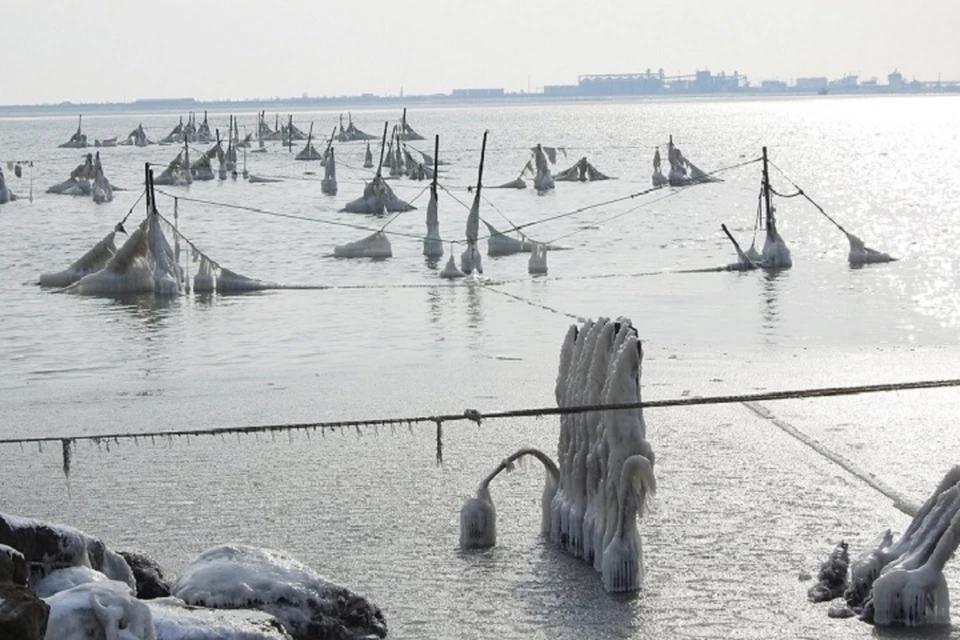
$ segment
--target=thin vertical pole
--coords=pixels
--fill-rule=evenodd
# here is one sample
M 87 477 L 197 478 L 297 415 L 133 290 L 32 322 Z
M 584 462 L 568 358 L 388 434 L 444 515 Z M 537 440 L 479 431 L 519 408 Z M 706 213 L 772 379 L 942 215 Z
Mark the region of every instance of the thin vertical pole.
M 432 192 L 436 198 L 437 193 L 438 171 L 438 159 L 439 139 L 439 135 L 435 134 L 435 140 L 433 169 Z
M 769 180 L 767 146 L 762 147 L 762 169 L 763 191 L 766 221 L 768 232 L 775 232 L 775 222 L 771 206 L 770 185 Z
M 151 211 L 151 201 L 150 178 L 150 164 L 145 162 L 145 180 L 144 184 L 145 188 L 145 203 L 147 215 L 149 215 Z
M 381 149 L 380 158 L 376 174 L 379 178 L 381 175 L 383 162 L 385 150 L 386 139 L 389 122 L 385 122 L 384 127 L 381 143 Z
M 483 137 L 480 162 L 478 172 L 478 177 L 476 190 L 477 192 L 477 199 L 479 196 L 482 184 L 482 177 L 484 165 L 485 153 L 486 142 L 487 142 L 488 131 L 485 131 Z

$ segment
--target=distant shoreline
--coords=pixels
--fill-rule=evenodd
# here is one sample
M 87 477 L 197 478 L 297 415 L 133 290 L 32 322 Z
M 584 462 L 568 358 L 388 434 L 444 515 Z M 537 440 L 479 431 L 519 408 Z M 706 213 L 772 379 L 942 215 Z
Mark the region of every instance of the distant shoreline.
M 369 110 L 410 107 L 450 107 L 496 105 L 659 102 L 701 100 L 778 99 L 828 99 L 836 97 L 960 96 L 960 87 L 943 87 L 929 90 L 892 91 L 883 89 L 869 90 L 831 91 L 825 95 L 804 91 L 742 91 L 723 93 L 663 93 L 644 95 L 602 96 L 548 96 L 540 93 L 510 94 L 487 98 L 468 98 L 446 94 L 402 97 L 398 96 L 355 96 L 339 98 L 286 98 L 239 100 L 198 100 L 190 98 L 174 99 L 139 100 L 131 102 L 38 104 L 34 105 L 0 105 L 0 116 L 85 115 L 127 113 L 182 113 L 208 111 L 221 112 L 230 111 L 265 110 L 271 112 L 287 110 Z

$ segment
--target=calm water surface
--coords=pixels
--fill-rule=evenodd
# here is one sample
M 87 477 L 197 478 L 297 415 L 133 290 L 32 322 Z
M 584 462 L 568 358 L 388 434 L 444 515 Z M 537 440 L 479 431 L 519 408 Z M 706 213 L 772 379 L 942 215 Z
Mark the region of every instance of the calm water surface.
M 43 193 L 82 161 L 80 150 L 56 149 L 76 129 L 73 118 L 0 118 L 0 160 L 33 160 L 33 203 L 28 200 L 30 172 L 6 180 L 22 200 L 0 206 L 0 355 L 0 438 L 147 431 L 482 411 L 552 404 L 559 345 L 573 317 L 631 317 L 645 341 L 644 392 L 646 399 L 957 376 L 960 301 L 955 227 L 960 221 L 958 98 L 831 99 L 706 101 L 423 108 L 409 111 L 410 122 L 421 134 L 441 136 L 441 235 L 461 239 L 484 128 L 490 131 L 483 183 L 493 185 L 516 178 L 535 142 L 563 147 L 558 170 L 584 156 L 616 182 L 559 185 L 552 193 L 486 189 L 481 216 L 500 229 L 586 208 L 583 212 L 529 226 L 529 236 L 570 248 L 549 254 L 549 277 L 528 277 L 525 255 L 486 259 L 483 283 L 442 282 L 415 237 L 424 231 L 425 183 L 394 181 L 396 193 L 420 207 L 391 221 L 394 258 L 385 261 L 333 260 L 332 248 L 367 234 L 330 221 L 379 228 L 390 220 L 337 212 L 363 190 L 363 143 L 337 145 L 339 196 L 321 196 L 316 164 L 297 162 L 277 144 L 246 159 L 251 173 L 286 179 L 261 186 L 231 180 L 172 187 L 182 233 L 221 264 L 246 275 L 283 284 L 332 287 L 167 300 L 82 298 L 42 290 L 34 284 L 40 273 L 64 269 L 132 211 L 129 227 L 143 216 L 137 201 L 144 162 L 167 164 L 176 147 L 102 149 L 105 173 L 123 191 L 109 204 Z M 230 539 L 284 549 L 382 604 L 394 638 L 660 637 L 667 638 L 869 637 L 872 629 L 856 621 L 833 621 L 804 600 L 807 583 L 800 580 L 841 537 L 859 549 L 884 526 L 900 530 L 907 520 L 868 485 L 740 406 L 647 412 L 661 491 L 643 525 L 647 589 L 630 599 L 607 597 L 595 573 L 537 538 L 540 471 L 532 467 L 497 481 L 500 544 L 484 554 L 457 551 L 458 506 L 496 461 L 523 445 L 556 452 L 556 419 L 501 421 L 445 429 L 443 466 L 436 465 L 433 429 L 366 430 L 361 434 L 201 438 L 77 447 L 69 484 L 62 477 L 59 447 L 0 445 L 0 510 L 78 525 L 118 548 L 142 548 L 176 573 L 196 552 Z M 957 394 L 945 391 L 767 404 L 769 410 L 905 494 L 921 500 L 955 461 Z M 852 270 L 844 236 L 803 199 L 778 200 L 779 227 L 793 254 L 794 269 L 777 274 L 678 271 L 722 266 L 736 259 L 719 223 L 750 245 L 760 177 L 757 163 L 722 174 L 726 181 L 596 206 L 648 188 L 653 150 L 672 133 L 685 154 L 707 171 L 755 159 L 766 144 L 773 162 L 848 229 L 901 261 Z M 175 126 L 178 114 L 85 116 L 88 138 L 123 137 L 140 122 L 155 140 Z M 298 126 L 327 132 L 336 124 L 336 112 L 295 113 Z M 353 112 L 358 127 L 377 134 L 392 111 Z M 784 194 L 794 189 L 773 169 L 774 186 Z M 172 219 L 174 200 L 160 196 L 160 212 Z M 210 113 L 211 123 L 225 129 L 228 113 Z M 240 121 L 252 132 L 256 115 L 241 112 Z

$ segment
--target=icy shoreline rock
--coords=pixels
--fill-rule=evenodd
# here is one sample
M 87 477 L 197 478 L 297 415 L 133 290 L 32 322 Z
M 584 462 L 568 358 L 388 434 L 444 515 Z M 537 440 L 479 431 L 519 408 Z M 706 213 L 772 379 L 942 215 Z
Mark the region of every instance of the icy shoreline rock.
M 320 577 L 313 569 L 278 551 L 242 546 L 221 545 L 206 551 L 189 564 L 173 588 L 158 563 L 137 552 L 113 553 L 101 540 L 68 526 L 0 514 L 0 639 L 37 640 L 86 640 L 93 638 L 128 640 L 339 640 L 386 637 L 387 627 L 380 609 L 360 595 Z M 171 588 L 178 597 L 170 597 Z
M 380 608 L 350 590 L 325 580 L 304 564 L 280 552 L 243 545 L 221 545 L 203 552 L 186 567 L 172 590 L 173 594 L 189 604 L 217 609 L 255 608 L 270 614 L 281 621 L 295 640 L 358 638 L 373 636 L 383 638 L 388 632 Z

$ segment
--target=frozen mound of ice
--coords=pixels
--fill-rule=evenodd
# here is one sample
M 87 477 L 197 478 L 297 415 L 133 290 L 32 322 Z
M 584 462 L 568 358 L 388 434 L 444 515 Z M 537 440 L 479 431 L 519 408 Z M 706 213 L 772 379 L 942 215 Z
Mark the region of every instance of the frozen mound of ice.
M 115 232 L 111 232 L 65 270 L 61 272 L 41 274 L 39 281 L 40 286 L 53 287 L 66 287 L 81 279 L 85 275 L 99 271 L 104 267 L 117 250 L 115 244 Z
M 858 265 L 891 262 L 897 260 L 888 254 L 866 247 L 863 241 L 858 237 L 849 233 L 845 233 L 850 245 L 850 250 L 848 256 L 848 262 L 852 265 Z
M 379 259 L 392 257 L 392 248 L 388 237 L 381 230 L 360 240 L 343 245 L 339 245 L 334 248 L 334 256 L 340 258 L 379 258 Z
M 490 223 L 483 221 L 488 231 L 489 235 L 487 240 L 488 246 L 488 255 L 493 257 L 511 255 L 519 253 L 527 253 L 531 251 L 532 247 L 532 243 L 522 236 L 518 239 L 507 235 L 493 227 Z
M 613 179 L 598 170 L 588 161 L 586 157 L 582 157 L 579 161 L 567 169 L 553 176 L 556 181 L 577 182 L 600 181 Z
M 426 216 L 427 233 L 423 239 L 423 255 L 429 258 L 441 258 L 444 252 L 441 238 L 439 232 L 438 205 L 438 197 L 436 188 L 432 185 L 430 199 L 427 207 Z
M 51 608 L 45 638 L 52 640 L 156 640 L 153 621 L 150 609 L 147 605 L 131 596 L 127 585 L 114 581 L 84 583 L 44 599 Z
M 792 261 L 790 251 L 786 244 L 775 228 L 768 228 L 761 256 L 760 264 L 763 268 L 772 269 L 785 269 L 792 267 Z
M 275 616 L 295 638 L 330 637 L 354 637 L 372 634 L 383 638 L 388 630 L 380 609 L 357 594 L 322 578 L 310 568 L 296 560 L 277 551 L 241 545 L 221 545 L 205 551 L 186 566 L 172 591 L 173 595 L 192 605 L 213 608 L 255 608 Z
M 292 636 L 287 633 L 282 624 L 273 617 L 263 612 L 240 609 L 232 610 L 218 610 L 191 606 L 174 597 L 150 600 L 148 604 L 153 618 L 156 640 L 291 640 Z
M 465 275 L 457 265 L 454 256 L 450 255 L 446 264 L 439 274 L 441 278 L 448 279 L 456 279 L 465 277 Z
M 376 176 L 373 181 L 367 184 L 361 197 L 346 204 L 343 210 L 347 212 L 379 215 L 385 212 L 393 213 L 413 210 L 415 207 L 397 197 L 391 188 L 380 176 Z
M 23 555 L 31 569 L 31 582 L 37 581 L 54 569 L 70 567 L 88 567 L 101 572 L 111 579 L 125 583 L 130 589 L 134 589 L 136 584 L 132 571 L 121 556 L 108 548 L 101 540 L 66 525 L 45 523 L 37 520 L 8 515 L 0 513 L 0 544 L 16 549 Z
M 850 584 L 844 596 L 851 610 L 859 614 L 862 620 L 883 626 L 896 625 L 910 626 L 945 625 L 950 623 L 950 606 L 949 591 L 943 572 L 944 566 L 960 545 L 960 466 L 951 469 L 919 510 L 902 536 L 895 543 L 889 530 L 883 531 L 874 543 L 852 562 Z
M 84 276 L 66 291 L 86 295 L 110 295 L 144 293 L 154 293 L 158 295 L 179 295 L 183 289 L 182 274 L 175 260 L 173 251 L 162 232 L 158 215 L 150 215 L 130 236 L 121 248 L 112 256 L 102 270 Z
M 541 243 L 531 243 L 531 254 L 528 263 L 528 272 L 532 275 L 544 275 L 548 273 L 547 264 L 547 246 Z
M 5 178 L 2 169 L 0 169 L 0 204 L 4 204 L 16 200 L 16 197 L 8 187 L 6 184 Z
M 34 591 L 38 597 L 47 598 L 55 594 L 72 588 L 79 585 L 94 582 L 106 582 L 111 580 L 105 574 L 85 566 L 71 567 L 54 570 L 32 585 Z M 129 595 L 135 595 L 134 591 L 130 588 Z

